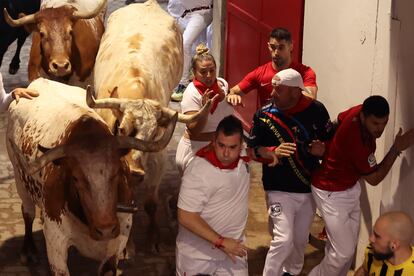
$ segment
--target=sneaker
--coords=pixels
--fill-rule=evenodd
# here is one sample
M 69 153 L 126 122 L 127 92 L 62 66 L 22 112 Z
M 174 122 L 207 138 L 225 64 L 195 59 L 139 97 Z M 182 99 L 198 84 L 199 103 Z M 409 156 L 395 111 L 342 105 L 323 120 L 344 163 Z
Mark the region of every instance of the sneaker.
M 171 96 L 171 100 L 176 102 L 180 102 L 182 100 L 184 91 L 185 91 L 186 87 L 185 85 L 181 84 L 179 84 L 174 90 L 172 95 Z

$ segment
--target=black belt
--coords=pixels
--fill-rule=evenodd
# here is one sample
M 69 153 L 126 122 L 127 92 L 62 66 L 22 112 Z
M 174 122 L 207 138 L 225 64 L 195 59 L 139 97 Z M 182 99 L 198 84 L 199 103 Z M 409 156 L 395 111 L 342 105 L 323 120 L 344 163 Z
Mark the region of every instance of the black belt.
M 185 10 L 184 12 L 181 16 L 181 18 L 183 18 L 188 14 L 194 12 L 194 11 L 205 10 L 213 8 L 213 4 L 212 4 L 208 6 L 203 6 L 197 7 L 190 9 Z

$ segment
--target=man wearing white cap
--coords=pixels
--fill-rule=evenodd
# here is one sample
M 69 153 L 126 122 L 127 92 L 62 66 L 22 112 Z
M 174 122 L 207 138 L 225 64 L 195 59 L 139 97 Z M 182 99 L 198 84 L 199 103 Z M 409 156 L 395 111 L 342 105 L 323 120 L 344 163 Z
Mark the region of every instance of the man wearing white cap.
M 269 216 L 269 224 L 272 228 L 273 237 L 266 259 L 263 275 L 267 276 L 294 275 L 299 275 L 302 269 L 304 257 L 304 250 L 308 242 L 309 229 L 315 212 L 315 207 L 310 188 L 311 173 L 319 166 L 319 159 L 323 154 L 325 149 L 322 141 L 328 140 L 332 134 L 332 130 L 328 112 L 322 103 L 305 96 L 302 93 L 304 86 L 301 75 L 293 69 L 286 69 L 277 73 L 272 80 L 272 103 L 263 107 L 255 114 L 249 143 L 249 147 L 254 149 L 255 156 L 259 157 L 269 149 L 279 158 L 279 164 L 273 167 L 263 164 L 263 174 L 262 179 L 265 191 Z

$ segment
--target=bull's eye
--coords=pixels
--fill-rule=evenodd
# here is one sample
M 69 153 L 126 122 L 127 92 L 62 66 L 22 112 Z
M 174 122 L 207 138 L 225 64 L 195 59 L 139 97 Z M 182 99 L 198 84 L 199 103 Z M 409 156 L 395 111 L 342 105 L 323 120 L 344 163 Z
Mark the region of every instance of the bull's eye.
M 40 37 L 43 38 L 46 36 L 45 32 L 43 31 L 38 32 L 40 33 Z

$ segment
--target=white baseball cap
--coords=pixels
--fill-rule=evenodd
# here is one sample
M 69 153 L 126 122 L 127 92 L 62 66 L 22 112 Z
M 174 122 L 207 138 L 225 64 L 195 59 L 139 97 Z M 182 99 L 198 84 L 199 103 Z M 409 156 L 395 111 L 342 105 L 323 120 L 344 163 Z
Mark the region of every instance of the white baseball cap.
M 283 85 L 293 87 L 298 87 L 306 91 L 306 89 L 304 86 L 303 80 L 300 74 L 295 70 L 290 68 L 279 71 L 278 73 L 274 74 L 276 75 L 272 78 L 272 86 Z M 279 79 L 274 78 L 277 76 Z

